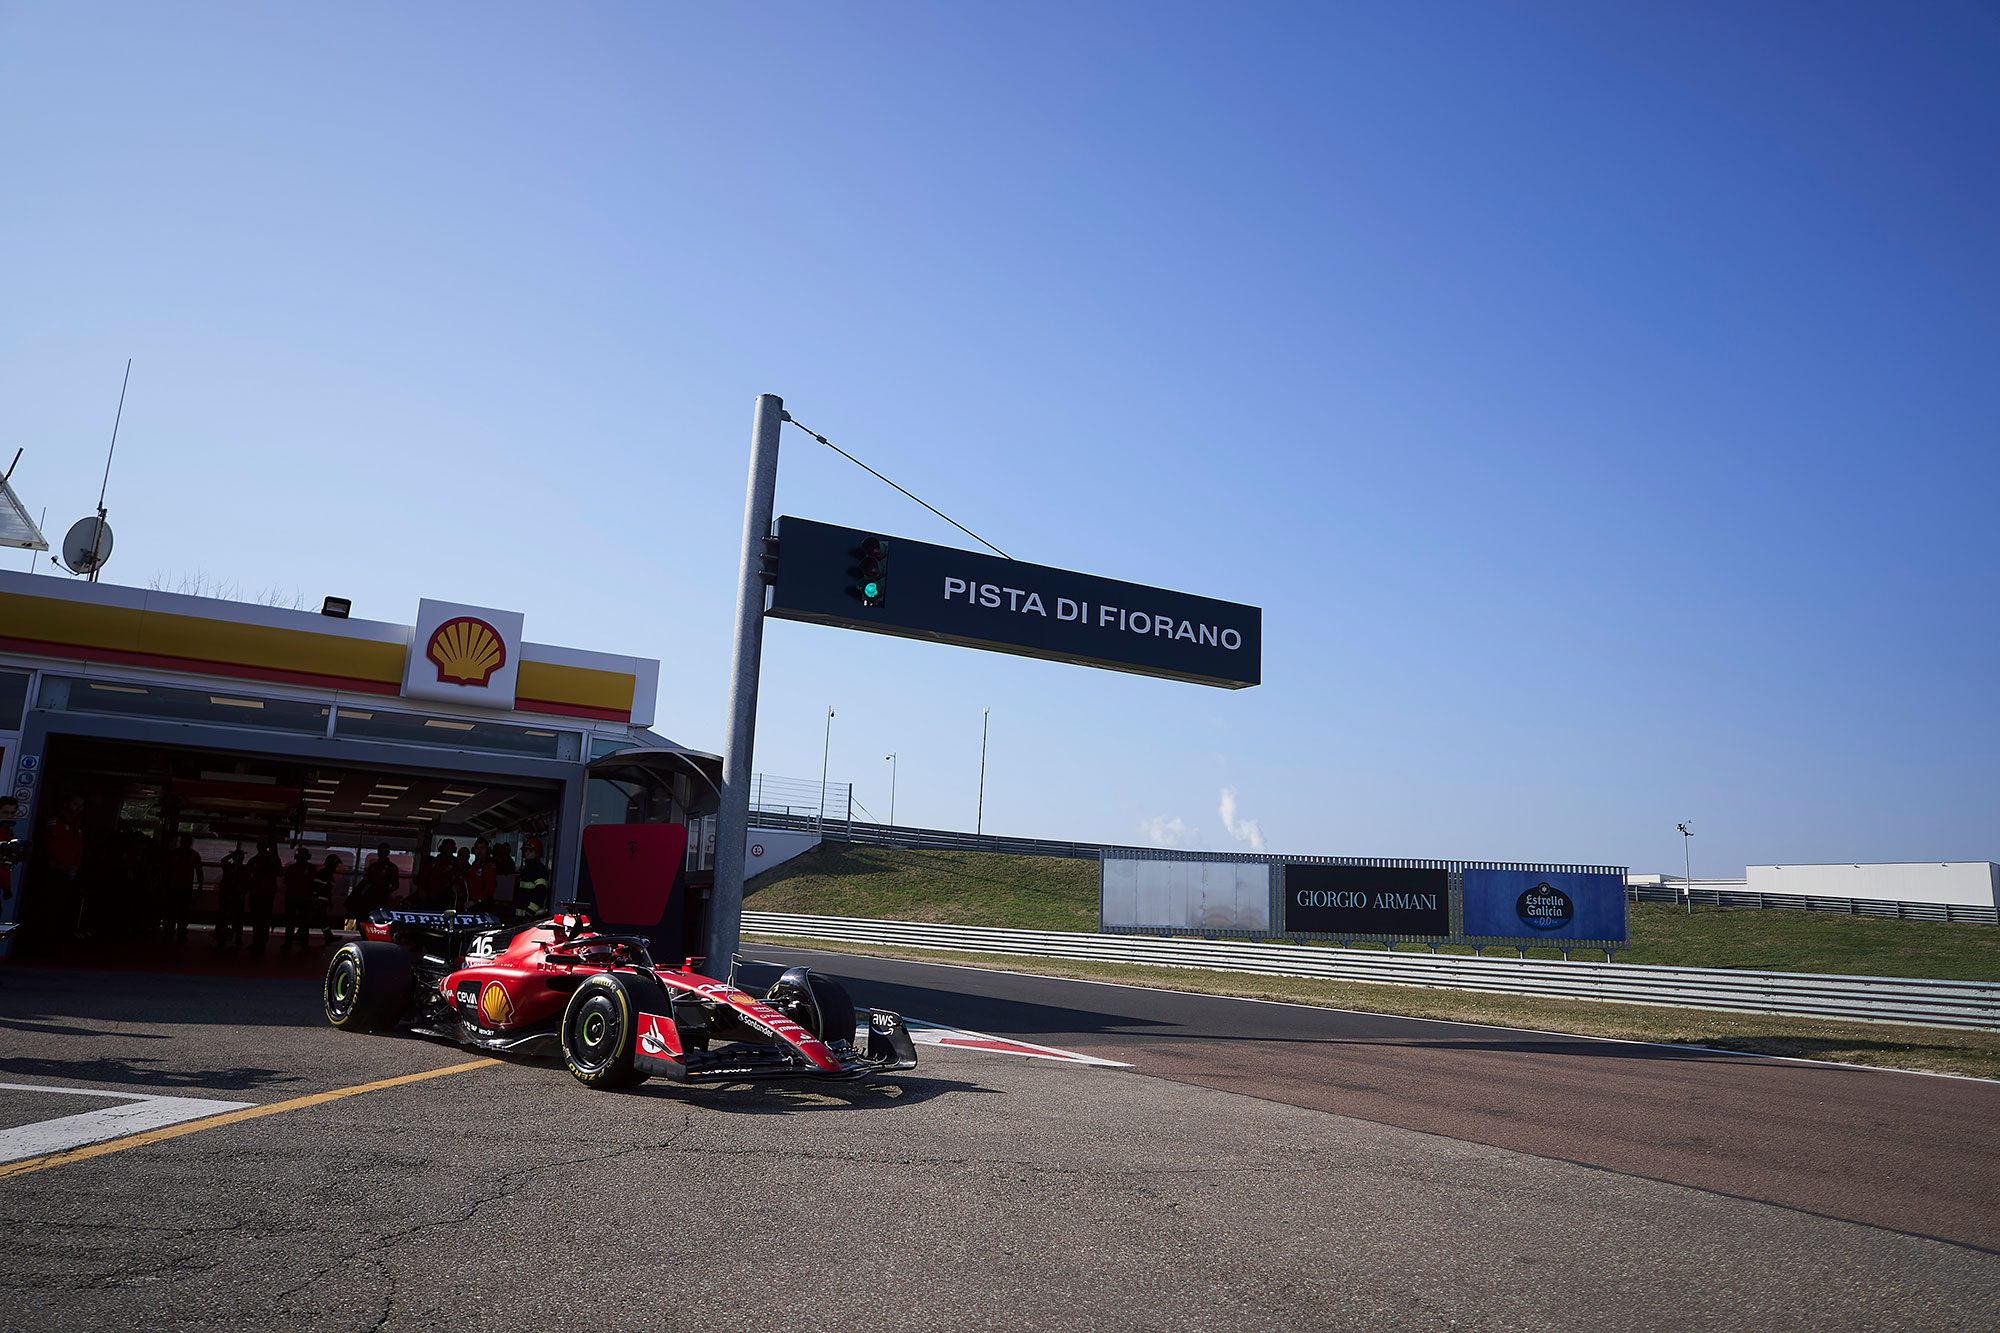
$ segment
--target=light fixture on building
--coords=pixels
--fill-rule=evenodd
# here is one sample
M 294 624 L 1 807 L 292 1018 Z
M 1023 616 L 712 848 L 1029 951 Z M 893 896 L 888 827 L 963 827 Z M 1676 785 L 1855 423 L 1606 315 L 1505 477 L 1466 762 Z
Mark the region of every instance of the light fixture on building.
M 348 618 L 352 604 L 351 599 L 329 596 L 324 599 L 321 614 L 337 618 Z

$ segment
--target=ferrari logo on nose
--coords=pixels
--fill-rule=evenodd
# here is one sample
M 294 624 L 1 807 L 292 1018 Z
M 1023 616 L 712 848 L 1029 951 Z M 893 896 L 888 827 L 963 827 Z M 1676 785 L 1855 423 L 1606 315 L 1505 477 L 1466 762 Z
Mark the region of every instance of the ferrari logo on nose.
M 504 1026 L 511 1022 L 515 1012 L 511 998 L 503 985 L 496 981 L 489 981 L 484 988 L 480 1000 L 480 1012 L 489 1025 L 496 1027 Z

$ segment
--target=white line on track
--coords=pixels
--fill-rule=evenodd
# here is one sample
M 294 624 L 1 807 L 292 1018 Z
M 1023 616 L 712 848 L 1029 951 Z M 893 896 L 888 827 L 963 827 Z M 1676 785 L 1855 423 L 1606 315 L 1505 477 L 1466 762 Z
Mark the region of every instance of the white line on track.
M 0 1163 L 36 1157 L 254 1105 L 246 1102 L 135 1093 L 124 1089 L 70 1088 L 0 1082 L 0 1091 L 115 1099 L 125 1104 L 0 1130 Z
M 1130 1068 L 1129 1064 L 1070 1051 L 905 1017 L 904 1021 L 913 1042 L 957 1049 L 969 1049 L 1102 1067 Z

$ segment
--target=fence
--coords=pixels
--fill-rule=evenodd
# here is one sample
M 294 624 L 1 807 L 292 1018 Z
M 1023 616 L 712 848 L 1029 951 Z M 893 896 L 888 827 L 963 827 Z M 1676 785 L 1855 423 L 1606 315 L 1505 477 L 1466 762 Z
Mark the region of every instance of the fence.
M 1309 977 L 1549 997 L 1994 1030 L 2000 1028 L 2000 984 L 1580 962 L 1558 962 L 1350 950 L 1309 946 L 1000 929 L 745 911 L 742 928 L 754 934 L 959 951 Z
M 851 783 L 831 783 L 759 773 L 752 776 L 750 808 L 762 826 L 813 829 L 838 826 L 849 827 L 853 824 L 854 804 Z
M 2000 924 L 2000 911 L 1990 905 L 1977 905 L 1854 899 L 1756 893 L 1745 890 L 1709 889 L 1693 888 L 1691 898 L 1696 905 L 1743 909 L 1803 910 L 1908 920 L 1993 925 Z M 1669 880 L 1659 884 L 1627 885 L 1627 896 L 1631 901 L 1684 903 L 1679 880 Z
M 961 850 L 1095 860 L 1107 849 L 1103 845 L 966 833 L 957 831 L 922 829 L 861 822 L 835 822 L 830 815 L 826 833 L 837 840 L 859 844 L 924 849 Z M 810 831 L 816 826 L 810 813 L 799 815 L 765 810 L 757 815 L 756 822 L 763 827 Z

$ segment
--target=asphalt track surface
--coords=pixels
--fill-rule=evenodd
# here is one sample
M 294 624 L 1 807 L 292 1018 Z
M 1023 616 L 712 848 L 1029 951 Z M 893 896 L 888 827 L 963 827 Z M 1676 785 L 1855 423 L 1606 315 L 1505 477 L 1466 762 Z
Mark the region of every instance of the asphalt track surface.
M 581 1329 L 1992 1327 L 2000 1301 L 1992 1158 L 1952 1143 L 1991 1137 L 1996 1085 L 1653 1051 L 1601 1043 L 818 954 L 862 999 L 924 1018 L 1135 1062 L 1129 1071 L 924 1048 L 919 1069 L 873 1085 L 784 1084 L 592 1094 L 547 1065 L 496 1062 L 0 1179 L 0 1328 L 427 1327 Z M 0 987 L 0 1083 L 221 1098 L 266 1106 L 469 1062 L 466 1053 L 431 1041 L 338 1034 L 319 1023 L 314 988 L 296 981 L 17 970 Z M 1722 1145 L 1763 1098 L 1763 1147 Z M 0 1122 L 32 1120 L 36 1093 L 0 1105 Z M 1923 1143 L 1918 1128 L 1957 1118 L 1951 1135 Z M 1680 1182 L 1732 1170 L 1728 1188 Z M 1847 1125 L 1826 1145 L 1787 1142 Z M 1818 1199 L 1846 1179 L 1849 1202 Z
M 1130 1062 L 1144 1073 L 1380 1123 L 1631 1174 L 2000 1252 L 2000 1083 L 1296 1006 L 1264 1004 L 1136 987 L 1090 985 L 1025 975 L 766 947 L 757 955 L 837 968 L 882 1007 Z

